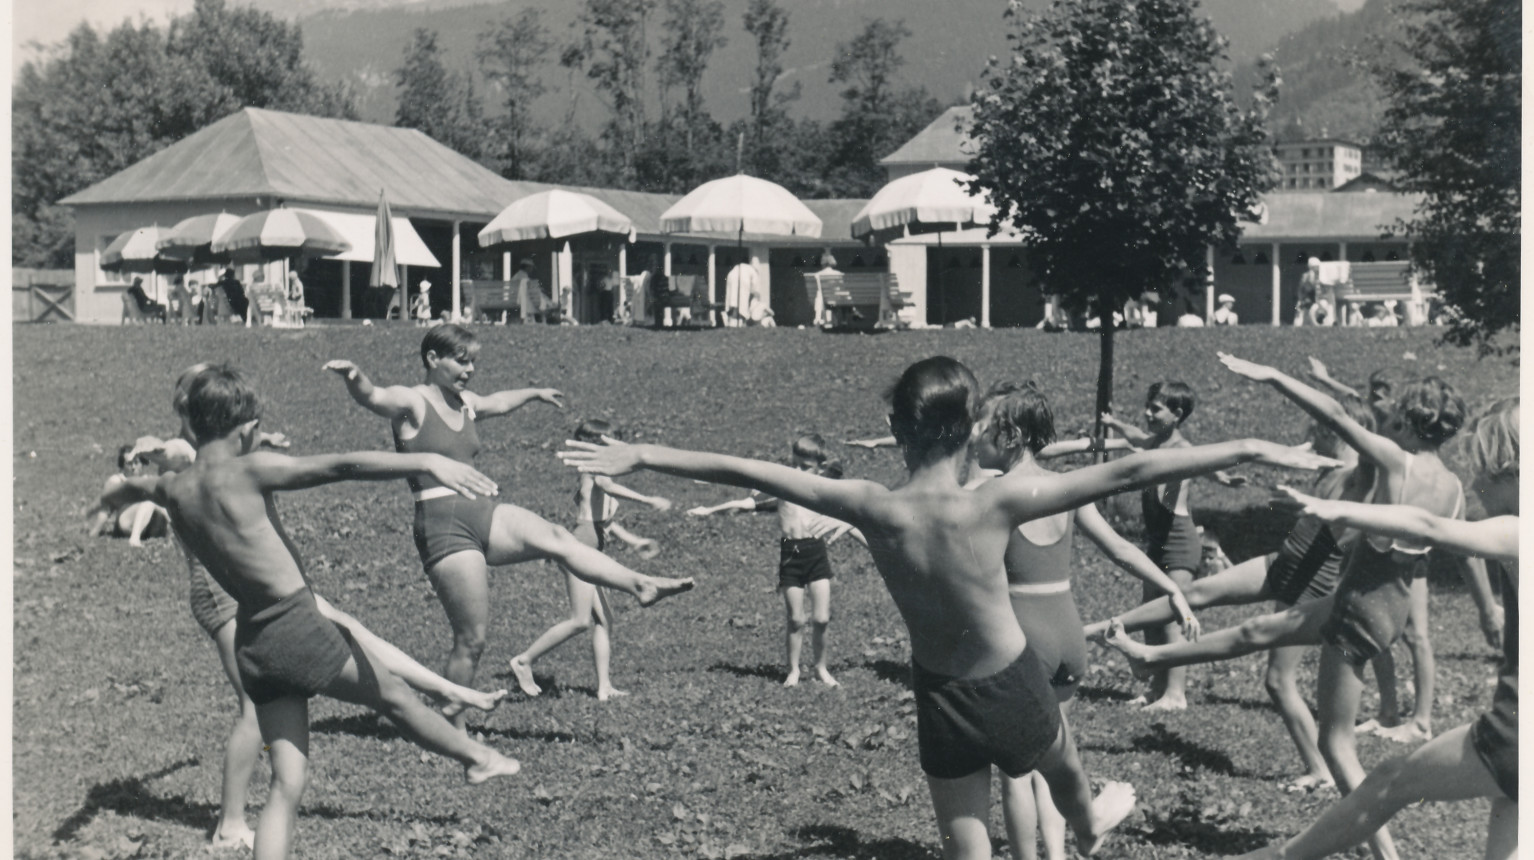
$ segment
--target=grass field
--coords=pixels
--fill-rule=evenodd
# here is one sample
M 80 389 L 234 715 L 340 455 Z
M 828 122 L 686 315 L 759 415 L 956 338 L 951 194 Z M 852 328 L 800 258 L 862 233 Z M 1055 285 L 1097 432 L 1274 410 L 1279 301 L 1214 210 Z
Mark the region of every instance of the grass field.
M 613 680 L 634 695 L 599 705 L 586 640 L 575 640 L 537 664 L 542 698 L 513 697 L 478 726 L 488 742 L 523 761 L 521 776 L 470 789 L 450 762 L 421 759 L 390 725 L 354 708 L 319 699 L 311 707 L 313 765 L 298 835 L 299 857 L 936 858 L 937 832 L 918 764 L 903 628 L 864 551 L 849 540 L 836 544 L 832 666 L 843 688 L 781 688 L 781 603 L 774 593 L 777 527 L 770 514 L 704 520 L 637 510 L 629 504 L 622 521 L 665 547 L 654 562 L 619 555 L 644 571 L 697 577 L 697 591 L 644 611 L 622 599 L 615 622 Z M 170 434 L 173 375 L 194 361 L 229 359 L 246 371 L 268 400 L 264 428 L 288 433 L 296 454 L 389 447 L 387 424 L 352 404 L 323 361 L 353 358 L 380 383 L 420 381 L 417 329 L 314 328 L 303 330 L 15 327 L 14 824 L 18 857 L 193 857 L 216 813 L 222 744 L 235 705 L 211 646 L 186 611 L 185 565 L 166 539 L 132 550 L 121 540 L 83 538 L 80 515 L 113 468 L 116 446 L 144 433 Z M 609 417 L 635 438 L 781 459 L 795 434 L 813 430 L 835 439 L 883 434 L 882 390 L 909 360 L 943 352 L 969 362 L 983 380 L 1036 378 L 1052 396 L 1063 434 L 1088 425 L 1095 382 L 1096 340 L 1028 331 L 909 332 L 876 337 L 765 330 L 674 333 L 532 328 L 484 329 L 475 390 L 556 385 L 568 394 L 565 413 L 538 404 L 481 427 L 481 468 L 500 482 L 503 496 L 562 523 L 571 520 L 575 479 L 551 453 L 582 417 Z M 1278 789 L 1299 763 L 1261 687 L 1262 657 L 1191 670 L 1187 713 L 1150 718 L 1124 703 L 1138 691 L 1121 659 L 1099 650 L 1071 718 L 1093 776 L 1133 782 L 1143 805 L 1101 856 L 1132 858 L 1206 857 L 1254 847 L 1304 826 L 1334 794 L 1295 797 Z M 1188 380 L 1201 399 L 1186 429 L 1195 442 L 1255 434 L 1298 443 L 1305 427 L 1296 409 L 1221 369 L 1216 349 L 1302 371 L 1306 354 L 1321 357 L 1346 381 L 1383 366 L 1450 379 L 1473 406 L 1517 390 L 1517 368 L 1434 346 L 1430 330 L 1272 330 L 1266 328 L 1138 331 L 1120 338 L 1116 401 L 1137 417 L 1146 384 L 1164 376 Z M 449 632 L 410 543 L 410 500 L 403 486 L 352 484 L 283 496 L 282 512 L 319 591 L 431 666 L 439 663 Z M 1452 579 L 1435 576 L 1432 626 L 1439 664 L 1435 727 L 1462 724 L 1489 703 L 1495 655 L 1480 638 L 1471 601 Z M 530 565 L 493 572 L 492 634 L 478 685 L 515 687 L 505 662 L 566 611 L 562 578 L 552 566 Z M 1251 468 L 1252 486 L 1233 492 L 1201 481 L 1196 511 L 1237 560 L 1273 548 L 1287 524 L 1263 504 L 1280 475 Z M 1487 804 L 1411 808 L 1394 825 L 1403 857 L 1478 857 Z M 1083 545 L 1076 589 L 1083 616 L 1094 619 L 1131 605 L 1140 588 Z M 728 499 L 737 491 L 642 474 L 629 484 L 689 506 Z M 848 474 L 892 482 L 900 472 L 896 454 L 847 449 Z M 1359 742 L 1366 767 L 1403 749 L 1369 736 Z M 1229 609 L 1204 613 L 1205 629 L 1242 617 Z M 1411 663 L 1398 645 L 1404 691 Z M 263 764 L 252 806 L 265 797 Z

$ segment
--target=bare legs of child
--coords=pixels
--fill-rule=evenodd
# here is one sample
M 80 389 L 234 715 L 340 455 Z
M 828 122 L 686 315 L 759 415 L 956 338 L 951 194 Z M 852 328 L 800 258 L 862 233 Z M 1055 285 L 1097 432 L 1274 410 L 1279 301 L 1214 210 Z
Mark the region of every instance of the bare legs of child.
M 1319 747 L 1340 792 L 1347 795 L 1359 787 L 1366 775 L 1357 755 L 1354 727 L 1363 686 L 1363 665 L 1350 662 L 1333 646 L 1323 644 L 1317 682 L 1319 721 Z M 1375 860 L 1397 860 L 1398 856 L 1387 828 L 1382 828 L 1368 835 L 1368 842 Z
M 597 682 L 597 697 L 599 701 L 628 694 L 613 687 L 610 678 L 610 621 L 608 610 L 597 586 L 583 581 L 566 571 L 565 578 L 571 610 L 569 617 L 551 626 L 521 653 L 511 658 L 510 666 L 522 691 L 529 696 L 541 695 L 542 690 L 533 678 L 532 665 L 536 660 L 570 639 L 590 629 Z
M 225 747 L 221 793 L 221 812 L 219 821 L 209 837 L 211 849 L 231 848 L 241 845 L 253 847 L 255 834 L 246 821 L 244 815 L 248 798 L 250 783 L 262 751 L 262 738 L 254 704 L 245 692 L 240 679 L 234 648 L 235 621 L 231 619 L 218 628 L 213 637 L 225 673 L 236 693 L 240 708 L 231 728 Z
M 1177 711 L 1186 710 L 1186 668 L 1172 667 L 1155 671 L 1150 679 L 1151 685 L 1144 710 L 1155 712 Z M 1170 645 L 1185 642 L 1180 623 L 1170 622 L 1158 628 L 1152 627 L 1145 629 L 1146 643 L 1152 645 Z M 1168 571 L 1168 575 L 1182 590 L 1191 587 L 1195 580 L 1193 572 L 1181 569 Z M 1161 593 L 1148 583 L 1143 583 L 1142 599 L 1149 601 Z
M 826 686 L 835 687 L 840 685 L 828 671 L 826 648 L 826 636 L 830 619 L 830 579 L 820 579 L 809 582 L 806 588 L 786 587 L 782 589 L 785 608 L 785 641 L 788 672 L 783 686 L 796 686 L 799 682 L 804 627 L 808 624 L 811 629 L 812 648 L 817 679 Z M 806 608 L 806 592 L 808 592 L 810 607 Z
M 1037 771 L 1048 785 L 1055 803 L 1075 836 L 1078 855 L 1089 856 L 1100 847 L 1105 836 L 1134 809 L 1135 792 L 1128 783 L 1107 782 L 1094 800 L 1091 795 L 1088 777 L 1082 766 L 1068 726 L 1062 724 L 1060 733 L 1052 747 L 1039 762 Z M 989 860 L 992 856 L 987 823 L 990 811 L 990 768 L 956 779 L 927 778 L 938 823 L 945 860 Z
M 1394 718 L 1389 726 L 1383 723 L 1374 733 L 1381 737 L 1403 743 L 1414 743 L 1429 740 L 1432 736 L 1432 712 L 1436 670 L 1435 659 L 1429 635 L 1429 594 L 1427 578 L 1419 575 L 1413 579 L 1410 590 L 1410 612 L 1403 636 L 1413 660 L 1414 694 L 1414 707 L 1410 719 L 1399 723 Z M 1385 714 L 1385 699 L 1382 691 L 1381 714 Z M 1398 712 L 1391 711 L 1392 718 Z
M 1014 779 L 1002 774 L 1001 778 L 1004 821 L 1013 858 L 1017 860 L 1039 860 L 1036 838 L 1041 836 L 1046 860 L 1064 860 L 1066 821 L 1054 804 L 1048 783 L 1037 770 L 1022 777 Z M 1060 704 L 1062 725 L 1066 725 L 1069 701 Z
M 489 596 L 488 568 L 542 559 L 554 560 L 581 580 L 633 594 L 643 607 L 693 588 L 693 580 L 650 577 L 633 571 L 577 539 L 569 530 L 551 523 L 528 510 L 509 504 L 497 505 L 492 518 L 488 555 L 466 550 L 445 557 L 426 571 L 448 616 L 455 640 L 441 673 L 449 680 L 465 686 L 471 685 L 486 643 Z M 464 726 L 464 714 L 453 717 L 458 726 Z
M 424 705 L 401 679 L 382 666 L 359 642 L 339 675 L 322 693 L 342 701 L 367 707 L 392 721 L 405 736 L 426 750 L 456 759 L 464 765 L 466 782 L 476 785 L 495 777 L 515 775 L 521 767 L 518 762 L 468 738 L 434 710 Z M 289 855 L 299 802 L 307 781 L 308 749 L 308 700 L 299 697 L 285 697 L 255 707 L 262 737 L 270 750 L 272 774 L 270 795 L 256 828 L 254 855 L 257 860 L 282 860 Z

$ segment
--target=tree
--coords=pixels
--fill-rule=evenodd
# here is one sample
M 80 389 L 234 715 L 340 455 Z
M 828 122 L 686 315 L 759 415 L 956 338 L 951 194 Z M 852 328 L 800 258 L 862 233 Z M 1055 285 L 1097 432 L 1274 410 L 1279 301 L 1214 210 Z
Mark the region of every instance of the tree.
M 244 9 L 230 13 L 220 0 L 198 0 L 190 14 L 172 19 L 166 31 L 149 22 L 127 23 L 105 32 L 83 23 L 39 59 L 21 66 L 13 90 L 12 168 L 13 262 L 19 265 L 68 268 L 73 265 L 74 229 L 73 212 L 55 202 L 129 166 L 242 107 L 254 106 L 332 116 L 350 117 L 351 107 L 343 90 L 320 85 L 302 60 L 300 32 L 265 13 Z
M 631 188 L 637 175 L 636 160 L 644 146 L 647 127 L 645 104 L 646 88 L 645 70 L 649 64 L 650 52 L 646 31 L 647 19 L 654 9 L 656 0 L 585 0 L 582 10 L 572 25 L 580 28 L 580 35 L 564 49 L 559 62 L 566 67 L 583 69 L 613 114 L 606 134 L 618 160 L 620 182 Z
M 476 55 L 485 77 L 500 89 L 505 113 L 497 122 L 502 150 L 499 155 L 503 163 L 503 175 L 511 179 L 527 179 L 529 154 L 527 148 L 534 129 L 530 105 L 547 91 L 539 72 L 553 44 L 548 31 L 542 22 L 542 9 L 530 8 L 524 10 L 515 18 L 503 20 L 492 29 L 480 34 Z
M 469 157 L 478 159 L 484 156 L 484 144 L 488 136 L 481 108 L 473 92 L 471 80 L 447 69 L 442 60 L 442 50 L 437 46 L 437 32 L 419 27 L 414 32 L 403 63 L 396 71 L 396 80 L 401 89 L 395 122 L 397 126 L 419 130 L 441 143 Z
M 829 81 L 846 85 L 842 92 L 843 112 L 829 130 L 833 143 L 830 160 L 836 196 L 869 197 L 885 182 L 878 160 L 891 152 L 939 113 L 942 107 L 921 88 L 897 89 L 895 75 L 904 62 L 898 50 L 901 41 L 912 34 L 902 21 L 891 22 L 873 18 L 855 39 L 837 44 Z
M 1494 350 L 1493 339 L 1501 330 L 1520 327 L 1521 4 L 1515 0 L 1419 0 L 1402 8 L 1407 14 L 1403 37 L 1408 61 L 1379 69 L 1378 76 L 1388 104 L 1378 142 L 1400 171 L 1399 188 L 1425 195 L 1413 218 L 1399 227 L 1411 238 L 1411 262 L 1458 312 L 1446 338 L 1462 345 L 1476 343 L 1483 354 Z
M 1097 412 L 1111 407 L 1114 310 L 1148 290 L 1162 289 L 1189 273 L 1206 275 L 1207 247 L 1232 245 L 1239 235 L 1238 216 L 1251 210 L 1278 178 L 1265 121 L 1280 81 L 1271 66 L 1247 109 L 1235 104 L 1229 75 L 1223 69 L 1225 42 L 1195 11 L 1195 0 L 1055 0 L 1049 11 L 1031 14 L 1009 8 L 1011 55 L 990 60 L 972 100 L 977 153 L 968 166 L 977 178 L 971 188 L 987 191 L 998 210 L 990 225 L 993 233 L 1008 224 L 1026 236 L 1034 266 L 1048 288 L 1076 312 L 1093 306 L 1102 323 Z
M 788 14 L 775 0 L 751 0 L 743 17 L 744 28 L 754 39 L 757 59 L 752 78 L 746 144 L 746 160 L 755 175 L 766 176 L 777 173 L 782 147 L 772 144 L 781 140 L 775 133 L 786 119 L 785 105 L 799 98 L 801 91 L 799 81 L 787 90 L 779 91 L 777 85 L 784 72 L 783 56 L 791 43 L 787 36 Z
M 707 118 L 701 91 L 702 79 L 713 52 L 727 43 L 722 33 L 724 21 L 722 0 L 665 0 L 667 16 L 661 54 L 658 60 L 659 81 L 663 89 L 681 88 L 682 98 L 677 118 L 682 128 L 683 150 L 690 159 L 695 151 L 695 138 L 698 128 Z

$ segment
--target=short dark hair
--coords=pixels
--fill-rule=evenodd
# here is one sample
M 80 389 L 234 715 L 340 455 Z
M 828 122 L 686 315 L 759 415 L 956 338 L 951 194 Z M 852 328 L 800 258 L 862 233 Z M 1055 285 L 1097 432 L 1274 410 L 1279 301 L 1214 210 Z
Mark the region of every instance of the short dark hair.
M 936 356 L 919 361 L 907 367 L 885 397 L 891 407 L 890 424 L 897 443 L 906 451 L 907 457 L 922 461 L 935 456 L 948 456 L 961 448 L 968 442 L 972 432 L 978 383 L 972 372 L 961 362 L 945 356 Z
M 1396 401 L 1396 412 L 1418 438 L 1433 448 L 1437 448 L 1456 435 L 1464 425 L 1467 417 L 1465 404 L 1450 384 L 1435 375 L 1405 385 Z
M 174 414 L 182 417 L 186 411 L 187 393 L 191 383 L 199 374 L 211 365 L 206 362 L 200 362 L 184 370 L 177 378 L 174 389 L 172 405 Z
M 440 358 L 456 356 L 467 353 L 472 347 L 478 344 L 477 336 L 467 328 L 456 324 L 442 324 L 429 329 L 421 342 L 421 359 L 425 367 L 427 352 L 433 352 Z
M 125 444 L 119 447 L 117 458 L 117 466 L 120 471 L 124 470 L 128 467 L 130 463 L 137 459 L 136 457 L 130 460 L 127 455 L 134 450 L 135 446 L 132 444 Z
M 187 389 L 186 414 L 196 440 L 200 444 L 224 437 L 243 424 L 261 418 L 261 405 L 257 394 L 238 371 L 228 364 L 218 364 L 209 367 L 197 374 Z
M 1024 447 L 1036 454 L 1056 439 L 1053 414 L 1047 399 L 1032 380 L 1019 384 L 1004 381 L 993 385 L 982 398 L 979 413 L 989 416 L 988 432 L 1002 450 L 1020 453 Z
M 586 419 L 578 426 L 574 432 L 575 439 L 588 442 L 600 442 L 603 436 L 617 438 L 617 430 L 611 422 L 603 419 Z
M 839 479 L 845 474 L 841 463 L 831 459 L 826 440 L 818 433 L 809 433 L 798 437 L 792 445 L 792 452 L 797 456 L 813 460 L 816 465 L 815 472 L 820 475 Z
M 1179 415 L 1179 424 L 1185 422 L 1195 407 L 1195 396 L 1192 388 L 1184 382 L 1175 380 L 1165 380 L 1153 383 L 1149 386 L 1146 397 L 1146 405 L 1159 400 Z

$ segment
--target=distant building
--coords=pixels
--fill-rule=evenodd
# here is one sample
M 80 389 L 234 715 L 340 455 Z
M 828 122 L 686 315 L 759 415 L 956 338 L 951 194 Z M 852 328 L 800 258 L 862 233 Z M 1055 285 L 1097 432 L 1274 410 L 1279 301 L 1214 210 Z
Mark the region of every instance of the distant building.
M 926 127 L 888 156 L 880 160 L 879 164 L 885 168 L 888 181 L 935 167 L 941 167 L 968 172 L 968 163 L 979 147 L 967 132 L 972 120 L 972 108 L 966 104 L 949 108 Z
M 1333 189 L 1361 175 L 1364 147 L 1360 144 L 1338 139 L 1300 139 L 1274 144 L 1273 151 L 1281 170 L 1281 178 L 1275 191 L 1309 191 Z
M 1352 179 L 1333 189 L 1334 192 L 1394 192 L 1398 190 L 1395 185 L 1396 175 L 1394 171 L 1381 170 L 1377 172 L 1373 171 L 1365 171 Z

